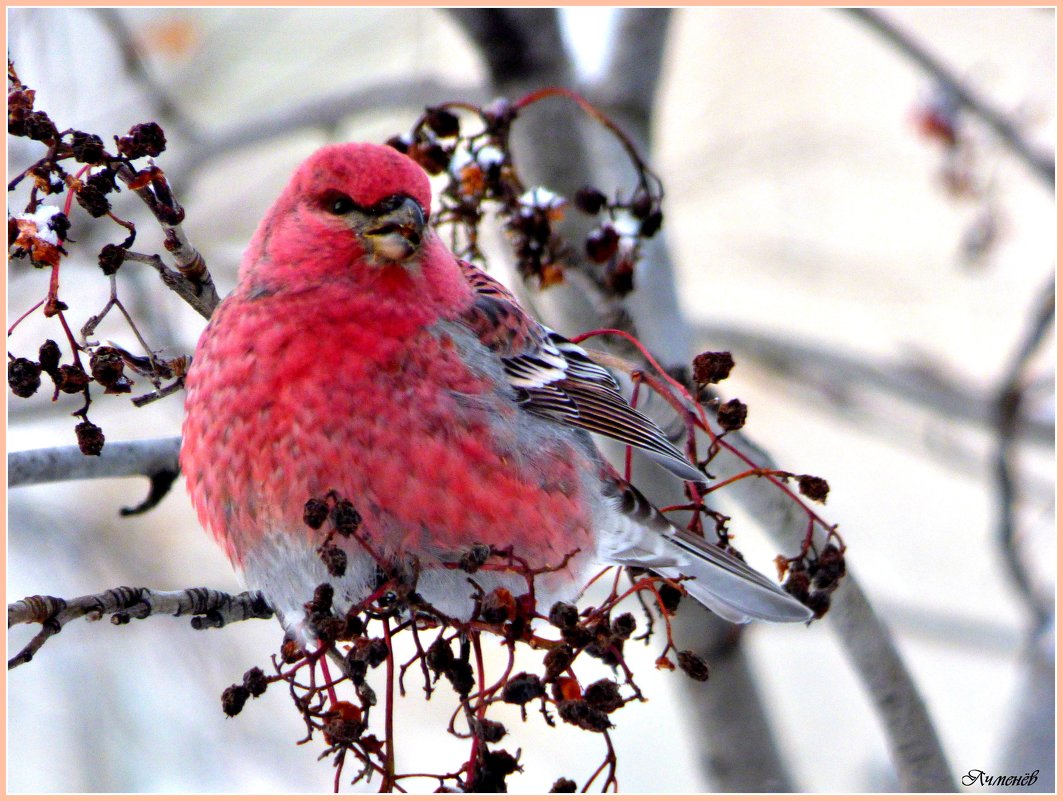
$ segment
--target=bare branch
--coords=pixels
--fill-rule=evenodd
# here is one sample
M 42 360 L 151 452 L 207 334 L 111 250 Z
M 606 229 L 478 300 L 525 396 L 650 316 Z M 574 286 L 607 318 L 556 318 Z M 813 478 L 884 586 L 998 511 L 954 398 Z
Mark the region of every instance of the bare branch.
M 1052 609 L 1052 600 L 1038 594 L 1021 559 L 1016 540 L 1015 506 L 1017 494 L 1014 477 L 1015 448 L 1029 363 L 1054 323 L 1056 286 L 1054 273 L 1049 279 L 1036 300 L 1031 319 L 997 393 L 997 446 L 994 463 L 998 504 L 997 538 L 1010 574 L 1015 585 L 1039 626 L 1049 619 Z
M 888 630 L 876 615 L 857 581 L 849 574 L 836 594 L 829 620 L 882 720 L 903 790 L 907 792 L 959 792 L 921 695 L 905 666 Z
M 59 447 L 8 453 L 8 478 L 10 487 L 83 479 L 140 476 L 152 477 L 165 472 L 177 473 L 180 437 L 174 437 L 130 442 L 108 443 L 99 456 L 85 456 L 77 446 Z
M 843 398 L 847 404 L 851 403 L 853 392 L 863 388 L 882 392 L 954 420 L 989 427 L 996 424 L 996 399 L 983 394 L 973 383 L 950 377 L 921 365 L 903 362 L 875 362 L 811 343 L 724 323 L 708 322 L 695 325 L 695 340 L 699 343 L 711 343 L 714 349 L 729 349 L 795 382 L 801 382 L 833 398 Z M 1015 422 L 1015 435 L 1041 445 L 1050 446 L 1055 442 L 1055 424 L 1021 415 Z
M 834 596 L 827 620 L 834 630 L 880 717 L 903 789 L 907 792 L 956 792 L 957 788 L 937 734 L 918 689 L 906 668 L 889 631 L 873 611 L 855 576 L 850 571 Z M 781 494 L 765 492 L 763 483 L 742 482 L 735 485 L 736 500 L 755 517 L 781 549 L 791 549 L 808 523 L 795 505 L 785 502 Z M 740 432 L 729 432 L 730 441 L 748 454 L 756 454 L 755 461 L 763 467 L 775 468 L 774 459 Z M 721 452 L 712 463 L 718 476 L 727 476 L 746 467 L 727 452 Z
M 174 258 L 178 273 L 187 283 L 184 288 L 191 291 L 192 297 L 186 297 L 185 292 L 177 290 L 167 279 L 163 270 L 159 270 L 164 282 L 181 296 L 201 314 L 208 318 L 220 301 L 213 279 L 202 256 L 188 239 L 181 224 L 185 213 L 174 196 L 164 175 L 160 170 L 153 176 L 149 187 L 138 180 L 138 175 L 126 164 L 120 162 L 115 165 L 118 177 L 141 198 L 158 221 L 165 236 L 164 245 Z
M 154 268 L 165 285 L 177 294 L 197 312 L 206 319 L 210 318 L 219 301 L 215 298 L 213 305 L 208 298 L 202 298 L 195 284 L 176 271 L 169 268 L 159 256 L 132 252 L 127 252 L 124 260 L 148 264 Z
M 99 593 L 67 600 L 50 596 L 32 596 L 8 605 L 8 628 L 22 624 L 40 624 L 42 629 L 8 664 L 9 670 L 30 661 L 49 639 L 59 633 L 66 624 L 81 617 L 96 621 L 109 614 L 111 623 L 118 625 L 153 615 L 192 616 L 191 624 L 194 629 L 218 628 L 231 623 L 251 619 L 268 619 L 273 617 L 273 611 L 259 591 L 249 591 L 235 595 L 206 588 L 194 588 L 177 591 L 156 591 L 146 588 L 119 587 Z
M 915 63 L 951 92 L 960 105 L 978 117 L 994 131 L 1008 148 L 1017 156 L 1051 189 L 1055 187 L 1055 174 L 1054 155 L 1040 151 L 1028 141 L 1022 132 L 1011 120 L 978 94 L 926 48 L 885 16 L 881 11 L 867 8 L 846 8 L 841 10 L 855 18 L 878 34 Z
M 451 84 L 428 78 L 412 80 L 400 78 L 308 100 L 214 131 L 204 132 L 177 163 L 174 173 L 183 179 L 217 159 L 237 150 L 285 136 L 298 131 L 317 128 L 329 129 L 349 116 L 383 108 L 390 110 L 422 107 L 438 103 L 441 98 L 485 99 L 482 88 L 472 85 Z

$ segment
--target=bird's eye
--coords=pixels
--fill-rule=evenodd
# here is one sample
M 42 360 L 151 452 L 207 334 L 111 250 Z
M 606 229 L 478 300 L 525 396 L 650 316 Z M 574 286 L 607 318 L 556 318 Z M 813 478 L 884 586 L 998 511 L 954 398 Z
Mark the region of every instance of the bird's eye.
M 355 209 L 356 205 L 349 196 L 338 194 L 327 199 L 325 207 L 331 214 L 338 215 L 344 215 L 349 213 Z

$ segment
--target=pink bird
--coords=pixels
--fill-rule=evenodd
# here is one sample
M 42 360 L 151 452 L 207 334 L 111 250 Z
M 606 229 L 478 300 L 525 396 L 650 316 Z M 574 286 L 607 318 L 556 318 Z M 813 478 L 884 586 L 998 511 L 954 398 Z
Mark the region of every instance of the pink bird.
M 355 539 L 342 540 L 349 561 L 343 577 L 331 577 L 317 551 L 323 536 L 304 523 L 304 504 L 331 491 L 352 502 L 362 517 L 362 529 L 389 566 L 417 575 L 417 591 L 442 613 L 467 620 L 474 612 L 474 590 L 465 571 L 451 567 L 474 543 L 510 547 L 532 567 L 556 566 L 574 552 L 564 569 L 541 574 L 534 580 L 538 610 L 577 597 L 596 564 L 644 567 L 670 578 L 691 577 L 682 584 L 699 601 L 728 620 L 805 621 L 811 612 L 771 581 L 716 545 L 675 527 L 602 459 L 588 431 L 637 447 L 684 480 L 706 480 L 654 423 L 627 403 L 613 377 L 579 347 L 532 319 L 502 285 L 453 255 L 427 223 L 431 197 L 428 177 L 411 159 L 389 148 L 364 143 L 323 147 L 301 166 L 260 224 L 241 265 L 238 285 L 218 308 L 198 344 L 188 377 L 181 463 L 195 509 L 250 587 L 261 589 L 289 631 L 299 631 L 315 586 L 330 582 L 340 610 L 364 599 L 374 589 L 378 566 Z M 511 571 L 479 571 L 474 579 L 487 592 L 502 586 L 519 596 L 527 591 L 526 577 Z

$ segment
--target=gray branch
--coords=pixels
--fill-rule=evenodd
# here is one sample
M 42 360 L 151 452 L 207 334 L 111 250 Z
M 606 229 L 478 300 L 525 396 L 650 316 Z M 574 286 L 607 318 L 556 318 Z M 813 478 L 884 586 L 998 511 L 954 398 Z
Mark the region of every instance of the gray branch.
M 984 99 L 926 48 L 884 15 L 881 11 L 865 8 L 841 9 L 874 31 L 950 91 L 962 107 L 978 117 L 993 130 L 1005 145 L 1017 156 L 1051 189 L 1055 187 L 1055 155 L 1038 150 L 1009 118 Z
M 728 324 L 708 322 L 695 326 L 695 341 L 700 346 L 710 342 L 713 350 L 734 350 L 740 365 L 748 358 L 794 382 L 802 383 L 850 406 L 854 392 L 865 389 L 881 392 L 953 420 L 990 428 L 997 423 L 997 399 L 979 390 L 974 382 L 948 376 L 929 367 L 904 361 L 875 361 L 790 337 Z M 1054 446 L 1056 428 L 1054 422 L 1022 415 L 1015 420 L 1015 435 L 1037 445 Z
M 129 442 L 107 443 L 99 456 L 84 456 L 77 446 L 59 447 L 8 453 L 8 478 L 10 487 L 16 487 L 71 480 L 136 476 L 152 477 L 167 471 L 177 473 L 180 437 Z
M 834 595 L 826 620 L 836 634 L 878 714 L 886 733 L 894 764 L 905 792 L 956 792 L 957 788 L 937 734 L 919 691 L 907 670 L 889 631 L 874 612 L 856 578 L 849 572 Z M 732 498 L 754 516 L 780 549 L 790 551 L 801 540 L 808 520 L 797 506 L 767 482 L 742 481 L 735 484 Z M 729 441 L 762 467 L 778 468 L 771 456 L 740 432 L 728 434 Z M 712 463 L 713 474 L 726 478 L 748 466 L 725 450 Z
M 212 131 L 199 132 L 172 170 L 184 180 L 213 161 L 236 151 L 307 129 L 330 129 L 346 118 L 356 114 L 384 108 L 391 110 L 406 107 L 414 108 L 437 104 L 446 99 L 483 100 L 483 90 L 478 86 L 446 83 L 431 79 L 403 79 L 384 80 L 371 86 L 348 90 L 298 103 Z
M 1018 494 L 1015 478 L 1015 449 L 1029 362 L 1051 329 L 1055 319 L 1056 282 L 1053 274 L 1037 297 L 1029 325 L 1024 333 L 1014 356 L 997 392 L 997 444 L 994 465 L 998 503 L 997 539 L 1013 582 L 1034 618 L 1036 626 L 1043 625 L 1052 612 L 1052 600 L 1038 594 L 1021 559 L 1016 538 L 1015 508 Z
M 30 661 L 49 639 L 59 633 L 66 624 L 81 617 L 98 621 L 109 614 L 111 623 L 118 625 L 153 615 L 192 616 L 191 624 L 194 629 L 219 628 L 230 623 L 252 619 L 270 619 L 274 612 L 259 591 L 245 592 L 235 595 L 205 587 L 166 592 L 142 588 L 119 587 L 98 593 L 68 600 L 51 596 L 31 596 L 8 605 L 8 629 L 15 625 L 39 624 L 41 629 L 21 651 L 8 662 L 8 668 L 12 669 Z

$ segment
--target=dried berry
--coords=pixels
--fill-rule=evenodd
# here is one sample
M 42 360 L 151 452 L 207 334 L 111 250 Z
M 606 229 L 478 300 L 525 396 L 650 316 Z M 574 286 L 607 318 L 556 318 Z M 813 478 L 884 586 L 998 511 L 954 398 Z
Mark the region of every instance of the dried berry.
M 633 216 L 640 220 L 644 220 L 650 215 L 653 210 L 653 198 L 644 190 L 639 190 L 631 201 L 630 210 Z
M 59 240 L 65 240 L 70 229 L 71 223 L 66 214 L 60 212 L 52 215 L 48 222 L 48 228 L 54 231 Z
M 454 654 L 449 641 L 442 639 L 437 639 L 428 649 L 426 653 L 426 660 L 427 666 L 438 674 L 444 672 L 455 660 Z
M 340 639 L 347 640 L 351 640 L 362 634 L 365 628 L 363 622 L 356 612 L 350 609 L 345 618 L 345 628 L 343 635 Z
M 42 370 L 51 375 L 57 373 L 61 356 L 61 352 L 58 344 L 54 341 L 49 339 L 42 344 L 39 350 L 39 360 Z
M 522 706 L 538 698 L 544 697 L 546 693 L 545 688 L 539 677 L 533 674 L 522 672 L 512 677 L 503 688 L 502 697 L 503 702 Z
M 446 109 L 440 108 L 427 108 L 425 116 L 425 125 L 438 136 L 446 138 L 457 136 L 460 129 L 458 117 Z
M 79 423 L 75 426 L 75 432 L 80 450 L 85 456 L 98 456 L 102 451 L 105 441 L 105 437 L 101 428 L 86 420 Z
M 478 734 L 481 740 L 488 743 L 495 743 L 501 740 L 507 733 L 505 726 L 498 722 L 486 719 L 477 721 L 476 726 Z
M 810 475 L 800 475 L 798 478 L 799 490 L 801 494 L 810 499 L 821 503 L 825 502 L 830 489 L 828 482 L 824 479 Z
M 312 598 L 309 602 L 305 603 L 304 607 L 311 622 L 316 624 L 318 621 L 322 621 L 332 615 L 332 603 L 334 595 L 334 591 L 331 585 L 326 582 L 316 587 Z
M 492 624 L 499 624 L 507 620 L 513 620 L 516 615 L 516 602 L 511 592 L 504 588 L 496 588 L 486 595 L 481 604 L 480 617 L 486 622 Z
M 332 545 L 321 546 L 318 552 L 320 557 L 326 568 L 330 576 L 339 577 L 343 576 L 346 571 L 348 562 L 346 553 L 339 547 Z
M 667 612 L 675 614 L 682 597 L 682 591 L 670 584 L 664 584 L 659 587 L 657 591 L 661 602 Z
M 491 547 L 484 544 L 476 543 L 461 555 L 459 562 L 461 569 L 470 574 L 477 572 L 478 569 L 484 565 L 491 554 Z
M 344 673 L 356 686 L 361 685 L 365 680 L 367 674 L 368 666 L 364 660 L 357 658 L 353 649 L 345 655 L 344 666 Z
M 460 697 L 467 697 L 474 685 L 474 678 L 472 668 L 468 662 L 459 661 L 455 660 L 444 672 L 444 674 Z
M 815 585 L 819 588 L 832 588 L 837 586 L 837 582 L 846 575 L 846 569 L 844 557 L 840 549 L 832 544 L 828 544 L 821 551 L 816 561 Z
M 562 602 L 556 602 L 551 608 L 549 614 L 549 619 L 550 623 L 559 629 L 563 630 L 575 627 L 579 621 L 579 613 L 575 606 Z
M 658 209 L 652 212 L 642 221 L 639 231 L 640 236 L 650 238 L 654 236 L 660 229 L 663 223 L 663 213 Z
M 25 358 L 17 358 L 9 362 L 8 369 L 8 379 L 11 390 L 18 397 L 27 398 L 32 396 L 40 387 L 41 364 Z
M 516 758 L 504 751 L 492 751 L 484 754 L 477 762 L 471 782 L 465 789 L 469 792 L 476 793 L 504 793 L 508 790 L 505 779 L 506 776 L 521 769 Z
M 508 775 L 519 770 L 519 763 L 517 759 L 504 750 L 488 752 L 485 758 L 486 767 L 493 773 L 500 775 Z
M 603 277 L 603 283 L 606 290 L 613 295 L 622 297 L 634 290 L 635 263 L 632 259 L 626 256 L 613 261 L 609 264 Z
M 305 654 L 295 640 L 291 639 L 285 639 L 282 644 L 280 651 L 282 661 L 286 664 L 293 664 L 304 658 Z
M 404 154 L 408 152 L 409 148 L 409 143 L 401 136 L 396 135 L 391 137 L 385 142 L 386 146 L 390 147 L 399 152 Z
M 575 627 L 563 629 L 562 634 L 565 643 L 575 649 L 580 649 L 586 647 L 594 639 L 593 634 L 584 627 L 580 626 L 573 626 Z
M 811 581 L 808 573 L 803 570 L 795 569 L 791 570 L 786 580 L 782 586 L 785 591 L 799 601 L 807 604 Z
M 98 187 L 88 184 L 84 184 L 76 193 L 76 198 L 79 204 L 93 217 L 98 218 L 107 214 L 111 209 L 110 203 L 105 195 Z
M 598 214 L 605 206 L 607 202 L 606 196 L 594 187 L 585 186 L 576 191 L 573 200 L 577 208 L 586 213 L 592 215 Z
M 55 141 L 58 137 L 57 128 L 46 113 L 42 111 L 34 111 L 26 115 L 21 128 L 23 135 L 31 139 L 47 143 Z
M 730 431 L 737 430 L 743 427 L 746 421 L 747 413 L 747 405 L 737 399 L 732 399 L 720 405 L 717 411 L 717 419 L 722 428 L 726 431 Z
M 577 790 L 577 786 L 576 782 L 570 779 L 562 777 L 556 780 L 549 790 L 550 793 L 575 793 Z
M 710 673 L 708 665 L 705 659 L 691 651 L 680 651 L 677 656 L 678 666 L 691 678 L 699 682 L 703 682 L 708 680 Z
M 265 693 L 268 688 L 268 682 L 264 672 L 259 667 L 252 667 L 243 675 L 243 683 L 252 697 L 258 697 Z
M 90 359 L 90 369 L 93 378 L 103 386 L 116 392 L 129 392 L 129 384 L 124 375 L 125 364 L 119 351 L 113 347 L 103 346 L 96 349 Z
M 708 351 L 697 355 L 693 362 L 693 379 L 696 384 L 703 385 L 717 383 L 726 379 L 735 365 L 731 352 L 726 351 L 716 352 Z
M 450 162 L 450 156 L 442 146 L 436 143 L 422 143 L 418 142 L 409 148 L 407 155 L 420 165 L 429 175 L 438 175 L 446 170 Z
M 245 686 L 234 684 L 225 690 L 221 695 L 223 713 L 229 717 L 233 717 L 241 712 L 246 702 L 250 696 L 250 692 Z
M 601 679 L 589 685 L 584 692 L 584 700 L 592 707 L 606 713 L 610 713 L 622 706 L 624 702 L 619 690 L 619 686 L 616 682 L 609 679 Z
M 311 528 L 316 530 L 320 529 L 329 516 L 329 510 L 328 505 L 325 500 L 318 498 L 311 498 L 305 503 L 303 513 L 303 520 L 305 524 Z
M 377 638 L 369 639 L 363 638 L 357 641 L 353 650 L 356 658 L 366 662 L 369 666 L 373 668 L 377 667 L 385 661 L 389 653 L 387 645 L 383 638 Z
M 104 160 L 105 154 L 102 140 L 98 136 L 79 131 L 73 131 L 71 142 L 71 150 L 76 161 L 83 163 L 96 164 Z
M 604 263 L 617 253 L 619 242 L 619 233 L 610 225 L 606 224 L 592 231 L 586 238 L 585 247 L 588 258 L 597 263 Z
M 75 365 L 62 365 L 59 369 L 58 387 L 63 392 L 70 394 L 74 394 L 83 391 L 90 381 L 89 377 L 82 368 Z
M 166 139 L 162 128 L 154 121 L 133 126 L 129 131 L 128 136 L 118 139 L 117 144 L 118 151 L 127 158 L 134 159 L 145 156 L 156 157 L 166 149 Z
M 623 613 L 616 618 L 612 623 L 612 630 L 615 635 L 621 639 L 625 639 L 629 638 L 636 628 L 636 621 L 634 616 L 630 613 Z
M 574 656 L 574 651 L 569 645 L 562 643 L 551 648 L 544 657 L 543 662 L 545 669 L 545 675 L 548 680 L 557 677 L 571 666 Z
M 362 521 L 361 515 L 356 510 L 351 502 L 342 499 L 337 501 L 332 513 L 332 519 L 338 533 L 344 536 L 351 536 L 356 533 Z
M 815 619 L 821 619 L 829 610 L 831 602 L 830 595 L 827 591 L 821 590 L 816 590 L 811 593 L 805 603 L 813 611 Z
M 565 700 L 557 704 L 558 712 L 562 720 L 585 730 L 596 732 L 604 732 L 613 726 L 605 713 L 591 706 L 584 700 Z
M 332 745 L 338 742 L 345 743 L 353 743 L 364 730 L 363 718 L 361 709 L 354 704 L 346 701 L 337 701 L 330 708 L 323 726 L 324 738 L 327 744 Z

